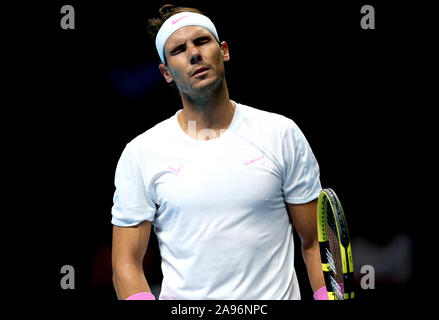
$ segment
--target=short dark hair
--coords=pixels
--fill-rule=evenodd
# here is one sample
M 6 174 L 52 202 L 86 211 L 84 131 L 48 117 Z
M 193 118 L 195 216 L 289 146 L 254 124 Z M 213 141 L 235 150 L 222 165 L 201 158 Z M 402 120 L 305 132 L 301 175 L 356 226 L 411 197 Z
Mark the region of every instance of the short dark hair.
M 163 23 L 171 16 L 181 12 L 192 12 L 201 14 L 206 15 L 199 10 L 195 8 L 187 7 L 175 6 L 171 4 L 165 4 L 158 10 L 160 17 L 153 18 L 147 19 L 147 31 L 150 37 L 154 40 Z

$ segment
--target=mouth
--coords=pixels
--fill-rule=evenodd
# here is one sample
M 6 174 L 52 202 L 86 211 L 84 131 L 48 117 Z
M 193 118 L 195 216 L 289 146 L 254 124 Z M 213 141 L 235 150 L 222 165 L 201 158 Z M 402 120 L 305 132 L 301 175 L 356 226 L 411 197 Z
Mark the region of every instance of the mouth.
M 200 67 L 196 69 L 191 75 L 191 77 L 197 76 L 201 76 L 206 74 L 210 68 L 206 67 Z

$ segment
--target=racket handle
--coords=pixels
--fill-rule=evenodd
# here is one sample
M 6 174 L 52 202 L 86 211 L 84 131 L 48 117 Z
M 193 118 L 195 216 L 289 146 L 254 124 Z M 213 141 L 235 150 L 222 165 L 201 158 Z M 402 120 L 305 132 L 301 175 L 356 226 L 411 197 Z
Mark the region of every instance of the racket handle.
M 126 300 L 155 300 L 155 299 L 154 295 L 148 292 L 142 292 L 133 295 L 125 299 Z
M 329 300 L 326 286 L 324 286 L 314 292 L 313 296 L 314 298 L 314 300 Z

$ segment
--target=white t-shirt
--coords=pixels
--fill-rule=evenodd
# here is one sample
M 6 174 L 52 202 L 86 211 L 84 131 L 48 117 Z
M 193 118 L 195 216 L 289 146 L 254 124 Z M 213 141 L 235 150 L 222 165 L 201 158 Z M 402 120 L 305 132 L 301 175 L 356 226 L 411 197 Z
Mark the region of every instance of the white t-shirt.
M 163 280 L 160 299 L 252 299 L 300 299 L 300 292 L 294 266 L 294 247 L 292 227 L 286 208 L 285 202 L 296 204 L 306 203 L 317 198 L 321 189 L 318 164 L 304 135 L 293 121 L 281 115 L 260 110 L 237 103 L 231 126 L 217 138 L 209 140 L 197 140 L 186 134 L 177 123 L 177 114 L 151 128 L 128 143 L 121 156 L 116 169 L 114 203 L 112 210 L 112 224 L 119 226 L 134 226 L 145 220 L 151 221 L 158 239 L 162 263 Z

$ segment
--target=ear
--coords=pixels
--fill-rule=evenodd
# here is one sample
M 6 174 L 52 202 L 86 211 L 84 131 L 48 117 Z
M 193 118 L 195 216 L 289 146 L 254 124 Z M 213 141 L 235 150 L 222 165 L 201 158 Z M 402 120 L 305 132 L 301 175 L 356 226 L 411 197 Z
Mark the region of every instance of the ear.
M 222 41 L 220 44 L 223 55 L 223 61 L 226 62 L 230 60 L 230 57 L 228 45 L 226 41 Z
M 167 83 L 170 83 L 174 81 L 173 78 L 173 77 L 170 72 L 168 67 L 164 64 L 162 63 L 158 65 L 161 73 L 165 79 Z

